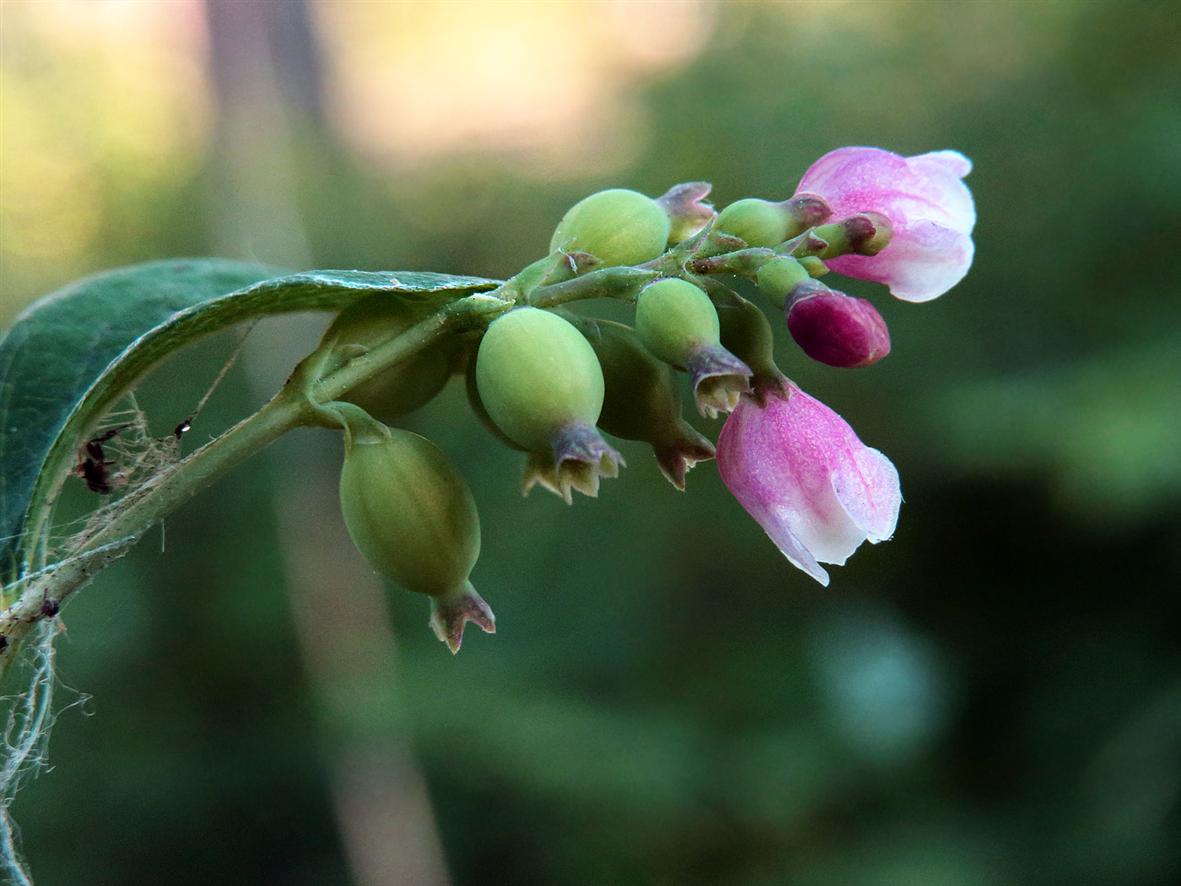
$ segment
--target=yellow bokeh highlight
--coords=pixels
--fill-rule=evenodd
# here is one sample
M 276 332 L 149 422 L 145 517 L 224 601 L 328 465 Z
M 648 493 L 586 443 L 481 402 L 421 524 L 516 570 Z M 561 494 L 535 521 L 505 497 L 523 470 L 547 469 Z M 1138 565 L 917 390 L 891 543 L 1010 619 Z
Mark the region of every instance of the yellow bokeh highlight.
M 329 71 L 329 108 L 345 139 L 374 162 L 403 168 L 441 154 L 494 156 L 534 175 L 589 174 L 626 165 L 642 148 L 643 122 L 631 95 L 644 80 L 689 61 L 702 47 L 712 31 L 715 6 L 700 2 L 630 3 L 614 2 L 488 2 L 456 0 L 444 3 L 318 3 L 315 8 Z
M 41 286 L 56 284 L 87 270 L 102 225 L 132 223 L 133 212 L 118 212 L 120 206 L 142 205 L 162 183 L 182 181 L 197 168 L 209 127 L 210 105 L 203 73 L 204 33 L 201 5 L 195 0 L 139 2 L 132 0 L 4 0 L 0 61 L 0 319 L 6 319 Z

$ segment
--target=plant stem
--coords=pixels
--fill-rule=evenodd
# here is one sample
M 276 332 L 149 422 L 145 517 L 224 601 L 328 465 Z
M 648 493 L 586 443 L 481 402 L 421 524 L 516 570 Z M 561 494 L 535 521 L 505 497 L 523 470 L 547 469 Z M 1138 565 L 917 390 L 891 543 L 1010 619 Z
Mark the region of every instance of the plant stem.
M 552 308 L 571 301 L 592 298 L 612 298 L 628 300 L 633 299 L 642 286 L 658 277 L 658 272 L 628 266 L 601 269 L 566 281 L 540 286 L 533 291 L 528 300 L 530 305 L 541 308 Z
M 325 377 L 306 385 L 300 384 L 298 371 L 284 388 L 261 409 L 133 492 L 107 523 L 61 561 L 20 581 L 20 594 L 12 605 L 0 613 L 1 669 L 5 671 L 14 657 L 11 648 L 35 622 L 55 615 L 62 601 L 89 581 L 100 570 L 128 551 L 144 533 L 184 502 L 292 428 L 319 423 L 316 404 L 331 401 L 377 373 L 408 360 L 441 337 L 481 326 L 511 307 L 511 302 L 478 293 L 450 303 L 424 320 L 356 358 Z

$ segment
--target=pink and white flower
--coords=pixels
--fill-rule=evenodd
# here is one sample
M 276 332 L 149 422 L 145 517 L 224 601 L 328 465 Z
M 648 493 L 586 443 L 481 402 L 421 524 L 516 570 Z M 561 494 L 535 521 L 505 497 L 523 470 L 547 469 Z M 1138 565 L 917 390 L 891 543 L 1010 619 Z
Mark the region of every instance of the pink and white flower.
M 717 464 L 723 481 L 739 502 L 755 519 L 790 562 L 827 587 L 829 575 L 820 563 L 842 565 L 865 540 L 875 543 L 889 539 L 894 532 L 902 499 L 898 474 L 890 460 L 878 450 L 865 446 L 841 416 L 788 382 L 785 397 L 766 396 L 762 405 L 746 395 L 727 419 L 717 443 Z
M 847 255 L 827 261 L 830 267 L 846 276 L 885 283 L 896 297 L 915 303 L 939 297 L 966 276 L 975 251 L 971 235 L 976 218 L 972 195 L 961 179 L 971 171 L 971 162 L 959 152 L 943 150 L 907 158 L 882 149 L 866 147 L 844 147 L 825 154 L 805 172 L 796 193 L 820 196 L 831 206 L 834 220 L 869 211 L 885 214 L 894 228 L 890 244 L 875 256 Z

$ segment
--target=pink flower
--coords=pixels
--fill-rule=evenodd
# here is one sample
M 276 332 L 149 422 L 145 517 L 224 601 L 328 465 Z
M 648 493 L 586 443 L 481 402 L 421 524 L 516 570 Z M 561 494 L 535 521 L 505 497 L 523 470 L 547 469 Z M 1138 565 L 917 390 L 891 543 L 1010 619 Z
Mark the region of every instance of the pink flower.
M 898 474 L 890 460 L 879 451 L 865 446 L 841 416 L 788 382 L 786 399 L 770 394 L 761 407 L 751 396 L 744 396 L 723 427 L 717 445 L 717 465 L 725 485 L 793 564 L 827 587 L 829 575 L 820 562 L 841 565 L 865 540 L 875 543 L 888 539 L 895 529 L 901 500 Z
M 970 235 L 975 223 L 975 209 L 970 191 L 960 180 L 971 171 L 971 161 L 956 151 L 939 151 L 907 158 L 881 149 L 865 147 L 842 147 L 823 156 L 807 169 L 796 191 L 822 197 L 832 208 L 834 220 L 870 210 L 885 215 L 894 227 L 891 243 L 874 256 L 845 255 L 827 262 L 831 268 L 847 276 L 885 283 L 896 297 L 917 303 L 941 296 L 965 276 L 973 258 L 974 246 Z

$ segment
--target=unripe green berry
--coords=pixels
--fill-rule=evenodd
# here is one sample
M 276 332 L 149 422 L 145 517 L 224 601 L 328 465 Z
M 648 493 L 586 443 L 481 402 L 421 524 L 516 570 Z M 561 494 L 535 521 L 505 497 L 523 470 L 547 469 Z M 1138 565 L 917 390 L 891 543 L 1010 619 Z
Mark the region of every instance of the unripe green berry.
M 355 404 L 384 421 L 418 409 L 435 397 L 447 382 L 457 347 L 444 343 L 418 353 L 408 360 L 376 375 L 350 389 L 340 399 Z M 322 371 L 332 371 L 354 357 L 403 332 L 422 318 L 420 312 L 396 298 L 380 295 L 357 301 L 341 313 L 324 334 L 323 342 L 334 342 L 332 356 Z
M 667 363 L 691 373 L 696 406 L 702 415 L 712 418 L 735 407 L 741 394 L 749 390 L 750 368 L 720 344 L 718 315 L 710 298 L 697 286 L 678 278 L 666 278 L 645 286 L 637 296 L 636 329 L 641 341 L 650 353 Z
M 678 278 L 665 278 L 645 286 L 638 295 L 636 311 L 636 329 L 646 348 L 656 357 L 671 365 L 684 369 L 693 350 L 703 345 L 719 345 L 719 323 L 716 311 L 709 297 L 697 286 Z
M 813 279 L 807 270 L 797 259 L 787 256 L 782 256 L 773 259 L 762 266 L 757 273 L 757 286 L 772 302 L 776 307 L 782 309 L 793 290 L 802 283 Z
M 587 252 L 600 259 L 602 267 L 639 264 L 655 258 L 663 253 L 669 239 L 671 223 L 665 211 L 655 200 L 635 191 L 624 189 L 611 189 L 592 194 L 570 208 L 559 223 L 551 240 L 550 251 Z
M 740 238 L 751 247 L 773 247 L 783 242 L 786 238 L 790 219 L 782 204 L 774 203 L 756 198 L 745 198 L 729 205 L 718 216 L 714 229 Z
M 431 628 L 455 652 L 459 650 L 466 621 L 473 621 L 487 632 L 495 632 L 495 617 L 468 579 L 480 552 L 480 526 L 474 498 L 462 476 L 441 450 L 425 438 L 411 432 L 385 427 L 353 404 L 329 403 L 326 409 L 337 414 L 346 430 L 345 457 L 340 479 L 340 496 L 343 519 L 355 545 L 376 572 L 406 588 L 432 597 Z
M 340 485 L 341 508 L 351 538 L 375 571 L 413 591 L 433 596 L 448 596 L 463 589 L 480 551 L 480 527 L 475 501 L 465 481 L 443 452 L 427 439 L 408 431 L 390 428 L 384 434 L 353 431 L 347 444 Z
M 465 390 L 470 408 L 482 426 L 503 445 L 519 451 L 527 451 L 526 447 L 522 446 L 506 435 L 492 419 L 483 403 L 479 393 L 477 374 L 477 362 L 473 359 L 467 367 L 465 373 Z
M 577 329 L 564 319 L 541 309 L 525 307 L 512 310 L 491 323 L 480 344 L 475 365 L 479 396 L 489 416 L 508 437 L 527 450 L 542 450 L 550 447 L 555 434 L 562 426 L 574 423 L 594 426 L 603 404 L 604 384 L 602 372 L 593 350 Z

